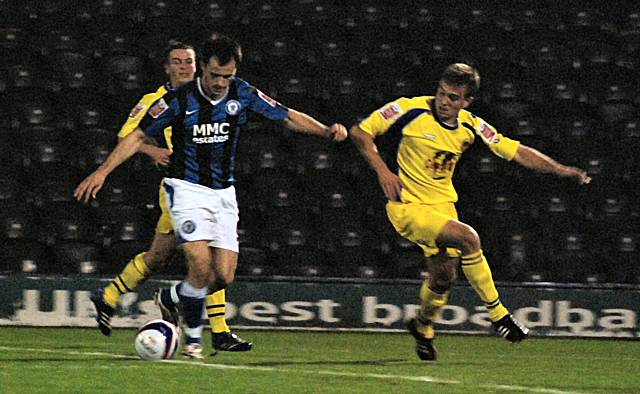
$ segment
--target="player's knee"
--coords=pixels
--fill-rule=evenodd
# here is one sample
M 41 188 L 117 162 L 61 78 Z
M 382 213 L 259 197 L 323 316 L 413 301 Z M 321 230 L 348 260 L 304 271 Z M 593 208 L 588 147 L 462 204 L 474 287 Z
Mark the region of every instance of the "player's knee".
M 477 232 L 470 226 L 466 225 L 461 228 L 459 240 L 463 255 L 465 255 L 479 251 L 481 248 L 481 244 L 479 236 Z
M 191 270 L 189 273 L 188 277 L 190 282 L 193 283 L 194 287 L 201 288 L 207 287 L 209 283 L 208 282 L 209 275 L 197 270 Z

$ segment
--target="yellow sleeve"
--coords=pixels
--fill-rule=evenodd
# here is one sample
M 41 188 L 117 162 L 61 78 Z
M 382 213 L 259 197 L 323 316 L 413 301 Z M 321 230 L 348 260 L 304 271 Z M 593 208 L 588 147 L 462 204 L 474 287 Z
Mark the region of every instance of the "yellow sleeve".
M 118 134 L 118 138 L 123 138 L 135 130 L 146 113 L 150 105 L 153 101 L 149 100 L 149 95 L 145 95 L 132 109 L 129 114 L 128 118 L 121 128 Z
M 151 104 L 153 104 L 156 100 L 165 95 L 167 92 L 166 87 L 162 86 L 155 92 L 144 95 L 136 105 L 132 109 L 127 119 L 118 134 L 118 138 L 123 138 L 135 130 L 144 116 L 147 112 Z
M 365 132 L 375 137 L 384 134 L 394 122 L 406 112 L 405 108 L 408 101 L 407 97 L 399 99 L 384 105 L 384 106 L 370 114 L 367 118 L 360 122 L 358 126 Z
M 476 133 L 495 155 L 510 161 L 514 158 L 517 152 L 520 142 L 509 138 L 501 134 L 492 126 L 480 118 L 476 118 Z

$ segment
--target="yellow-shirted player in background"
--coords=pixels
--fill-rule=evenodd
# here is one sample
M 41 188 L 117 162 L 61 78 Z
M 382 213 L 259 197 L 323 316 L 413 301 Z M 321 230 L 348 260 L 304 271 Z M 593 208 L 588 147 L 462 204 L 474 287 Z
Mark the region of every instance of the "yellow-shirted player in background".
M 501 302 L 493 281 L 491 271 L 482 251 L 479 236 L 472 227 L 459 221 L 455 207 L 457 195 L 452 183 L 453 172 L 462 153 L 478 138 L 496 155 L 537 171 L 575 179 L 579 184 L 589 183 L 590 179 L 582 169 L 562 165 L 540 152 L 502 135 L 480 118 L 467 111 L 479 88 L 480 77 L 477 71 L 469 65 L 458 63 L 449 66 L 442 75 L 435 97 L 401 98 L 382 107 L 351 129 L 351 138 L 372 169 L 376 171 L 380 185 L 389 200 L 386 207 L 389 219 L 399 234 L 420 246 L 426 256 L 428 275 L 420 290 L 421 306 L 415 318 L 408 321 L 407 327 L 417 341 L 416 351 L 421 360 L 435 360 L 437 355 L 433 342 L 434 334 L 433 323 L 438 317 L 439 310 L 447 303 L 448 292 L 456 277 L 457 263 L 461 262 L 463 273 L 486 306 L 493 328 L 510 342 L 519 342 L 527 337 L 529 330 L 518 323 Z M 402 137 L 397 154 L 398 174 L 391 171 L 378 152 L 373 138 L 385 133 L 401 133 Z
M 160 189 L 160 206 L 162 211 L 150 249 L 135 256 L 105 289 L 95 294 L 91 298 L 97 310 L 96 318 L 100 331 L 107 336 L 111 334 L 110 320 L 122 295 L 135 290 L 140 285 L 154 272 L 156 272 L 168 262 L 175 250 L 175 238 L 171 218 L 162 187 Z M 120 140 L 135 130 L 151 104 L 164 95 L 171 89 L 193 80 L 196 68 L 195 52 L 193 46 L 174 41 L 166 50 L 164 67 L 169 81 L 155 92 L 143 96 L 133 109 L 118 135 Z M 212 343 L 215 351 L 247 351 L 252 348 L 252 344 L 231 333 L 225 319 L 225 289 L 209 294 L 206 303 L 206 308 L 212 331 Z M 169 163 L 172 148 L 170 145 L 171 127 L 164 130 L 168 149 L 145 143 L 140 150 L 152 158 L 156 164 L 165 165 Z

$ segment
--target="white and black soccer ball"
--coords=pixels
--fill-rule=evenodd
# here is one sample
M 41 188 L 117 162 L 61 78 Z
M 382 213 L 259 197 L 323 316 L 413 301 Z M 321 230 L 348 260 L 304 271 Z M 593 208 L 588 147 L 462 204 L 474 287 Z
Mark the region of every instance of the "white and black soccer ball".
M 147 322 L 139 329 L 135 339 L 135 348 L 139 356 L 145 360 L 154 360 L 171 359 L 178 348 L 180 335 L 179 331 L 172 323 L 160 319 Z

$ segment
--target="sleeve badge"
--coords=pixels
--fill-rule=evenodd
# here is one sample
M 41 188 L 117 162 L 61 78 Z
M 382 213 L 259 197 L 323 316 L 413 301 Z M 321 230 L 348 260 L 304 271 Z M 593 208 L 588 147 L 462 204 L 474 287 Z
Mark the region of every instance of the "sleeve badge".
M 401 109 L 399 105 L 395 103 L 394 102 L 393 104 L 386 106 L 379 110 L 379 112 L 385 120 L 390 120 L 401 112 Z
M 148 112 L 154 119 L 157 118 L 165 112 L 169 107 L 163 98 L 161 98 L 150 108 Z
M 262 92 L 256 88 L 257 94 L 260 98 L 271 106 L 275 108 L 277 106 L 278 102 Z
M 488 142 L 494 142 L 495 136 L 496 138 L 497 133 L 494 128 L 486 123 L 482 122 L 484 123 L 481 123 L 478 129 L 478 133 Z
M 145 108 L 146 110 L 146 105 L 140 102 L 135 106 L 132 109 L 129 114 L 130 119 L 131 118 L 136 118 Z

